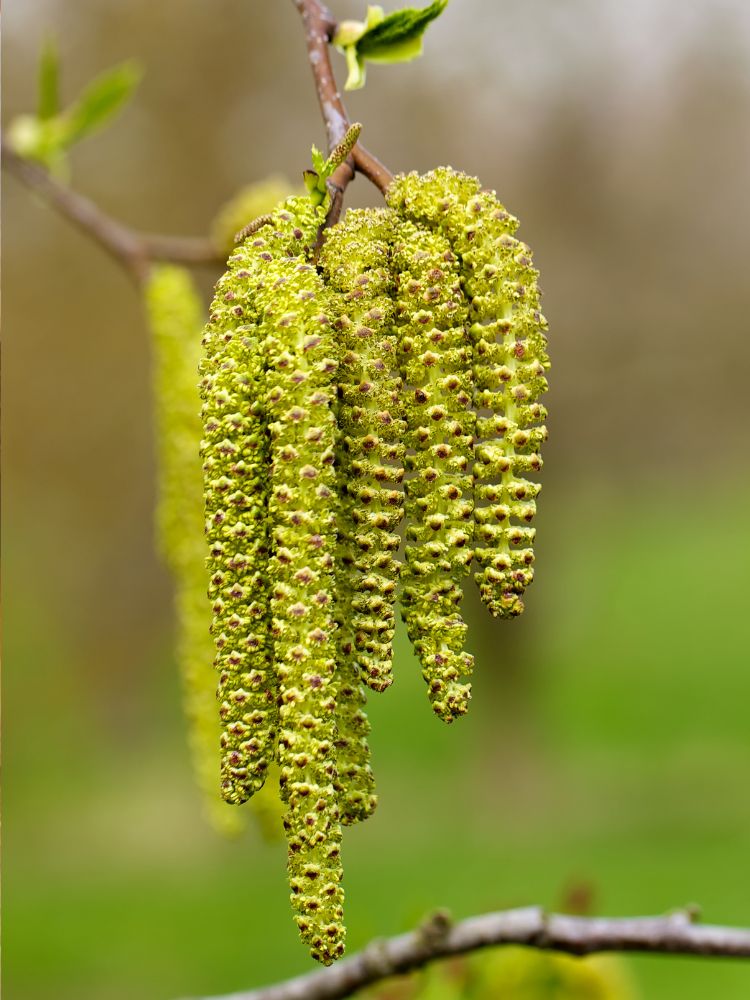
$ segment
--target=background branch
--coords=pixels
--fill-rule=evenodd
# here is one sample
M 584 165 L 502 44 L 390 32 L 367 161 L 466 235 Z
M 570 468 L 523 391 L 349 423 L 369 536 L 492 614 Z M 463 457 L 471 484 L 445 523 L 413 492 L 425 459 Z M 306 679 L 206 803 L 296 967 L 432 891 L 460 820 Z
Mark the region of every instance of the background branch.
M 187 238 L 141 233 L 110 217 L 91 200 L 56 181 L 43 167 L 18 155 L 2 136 L 2 163 L 10 172 L 75 225 L 94 239 L 100 246 L 139 280 L 145 275 L 150 261 L 161 260 L 193 264 L 206 264 L 223 263 L 225 257 L 209 238 Z
M 547 914 L 539 907 L 530 907 L 472 917 L 453 925 L 444 913 L 437 913 L 415 931 L 380 941 L 373 941 L 362 951 L 329 967 L 269 987 L 217 997 L 210 1000 L 339 1000 L 384 979 L 416 970 L 437 959 L 469 953 L 491 946 L 515 944 L 581 956 L 606 951 L 658 953 L 662 954 L 750 958 L 750 930 L 694 924 L 694 913 L 688 910 L 657 917 L 602 918 Z
M 223 264 L 225 256 L 208 237 L 182 237 L 142 233 L 109 216 L 91 200 L 60 183 L 42 166 L 17 154 L 2 135 L 2 163 L 15 176 L 75 225 L 90 236 L 137 280 L 143 280 L 151 261 L 160 260 L 188 264 Z M 317 0 L 293 0 L 303 19 L 308 56 L 326 129 L 329 154 L 342 139 L 350 124 L 331 67 L 329 46 L 336 29 L 336 22 L 326 7 Z M 330 179 L 331 205 L 326 224 L 334 224 L 340 216 L 345 189 L 359 171 L 384 193 L 392 177 L 386 167 L 358 143 L 346 161 L 339 166 Z

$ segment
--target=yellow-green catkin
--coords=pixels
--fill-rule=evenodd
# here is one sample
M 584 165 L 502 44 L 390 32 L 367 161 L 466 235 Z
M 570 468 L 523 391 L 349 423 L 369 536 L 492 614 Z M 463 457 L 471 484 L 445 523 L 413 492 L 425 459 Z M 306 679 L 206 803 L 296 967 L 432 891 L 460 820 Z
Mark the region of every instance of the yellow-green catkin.
M 212 630 L 216 647 L 215 665 L 219 673 L 218 699 L 221 722 L 221 788 L 223 797 L 234 805 L 245 801 L 263 785 L 269 765 L 274 758 L 278 726 L 277 683 L 271 659 L 267 564 L 269 551 L 268 508 L 268 437 L 260 401 L 263 388 L 263 356 L 258 334 L 258 318 L 243 271 L 243 254 L 237 250 L 230 258 L 227 271 L 218 282 L 203 339 L 204 354 L 200 369 L 204 436 L 202 446 L 209 575 L 213 617 Z
M 463 648 L 467 629 L 458 609 L 463 595 L 460 578 L 467 574 L 472 558 L 473 530 L 472 446 L 475 416 L 472 411 L 471 347 L 466 331 L 467 308 L 460 284 L 459 262 L 445 235 L 408 221 L 400 222 L 392 257 L 397 279 L 395 320 L 399 335 L 398 357 L 403 378 L 407 418 L 406 543 L 402 603 L 407 630 L 421 663 L 434 711 L 448 723 L 467 711 L 471 685 L 466 682 L 474 660 Z
M 182 680 L 189 738 L 196 778 L 203 793 L 207 818 L 218 831 L 234 835 L 243 827 L 243 816 L 230 808 L 219 797 L 217 752 L 220 731 L 216 703 L 216 676 L 213 667 L 213 644 L 209 631 L 210 613 L 205 601 L 208 578 L 205 561 L 203 496 L 199 450 L 201 437 L 200 404 L 196 375 L 200 354 L 200 338 L 204 321 L 203 306 L 189 272 L 177 266 L 158 265 L 151 270 L 144 293 L 153 346 L 154 392 L 158 453 L 157 531 L 160 550 L 174 579 L 177 622 L 177 658 Z
M 211 236 L 218 249 L 229 255 L 233 249 L 236 235 L 246 226 L 257 218 L 272 211 L 287 198 L 297 193 L 299 188 L 282 176 L 274 175 L 248 185 L 240 189 L 218 212 L 211 226 Z
M 395 596 L 399 565 L 396 553 L 399 547 L 398 526 L 403 516 L 404 432 L 401 380 L 398 375 L 392 298 L 393 284 L 390 255 L 393 226 L 390 212 L 371 210 L 349 210 L 342 221 L 328 232 L 319 261 L 329 287 L 336 292 L 336 335 L 341 348 L 338 419 L 341 433 L 340 467 L 343 502 L 340 537 L 354 545 L 353 562 L 348 578 L 353 589 L 352 608 L 355 654 L 367 685 L 380 692 L 392 683 L 392 669 Z
M 493 192 L 483 191 L 477 179 L 442 166 L 423 176 L 413 173 L 395 178 L 386 200 L 402 215 L 446 235 L 460 261 L 463 288 L 469 303 L 469 328 L 473 342 L 475 387 L 474 404 L 478 412 L 475 447 L 475 559 L 480 570 L 474 575 L 483 600 L 495 616 L 512 617 L 523 612 L 523 593 L 533 579 L 533 543 L 535 531 L 530 525 L 536 510 L 535 499 L 541 487 L 528 477 L 541 469 L 540 447 L 547 435 L 545 426 L 546 410 L 538 401 L 548 385 L 544 374 L 549 367 L 545 332 L 548 326 L 541 311 L 537 272 L 532 266 L 530 249 L 513 236 L 519 222 L 504 209 Z
M 339 224 L 327 232 L 319 262 L 324 278 L 335 295 L 335 332 L 340 348 L 338 421 L 340 434 L 338 456 L 339 521 L 338 612 L 340 642 L 337 764 L 341 789 L 342 821 L 347 824 L 370 816 L 376 804 L 367 737 L 369 726 L 364 710 L 366 700 L 361 681 L 380 692 L 391 684 L 399 538 L 397 528 L 403 514 L 404 430 L 393 323 L 392 276 L 389 256 L 394 224 L 387 210 L 349 210 Z
M 288 808 L 284 821 L 289 850 L 288 869 L 297 924 L 315 959 L 328 964 L 344 952 L 341 828 L 335 763 L 337 662 L 335 553 L 337 541 L 336 424 L 335 420 L 337 353 L 331 318 L 331 296 L 304 250 L 309 219 L 301 219 L 302 207 L 311 204 L 300 198 L 300 209 L 276 211 L 273 221 L 245 240 L 242 251 L 257 262 L 255 300 L 262 313 L 261 328 L 266 368 L 263 398 L 270 429 L 270 493 L 268 510 L 273 527 L 268 570 L 275 668 L 278 679 L 279 711 L 278 757 L 281 770 L 281 789 Z M 298 232 L 301 252 L 293 253 L 289 241 Z M 318 217 L 310 206 L 307 210 L 314 222 Z

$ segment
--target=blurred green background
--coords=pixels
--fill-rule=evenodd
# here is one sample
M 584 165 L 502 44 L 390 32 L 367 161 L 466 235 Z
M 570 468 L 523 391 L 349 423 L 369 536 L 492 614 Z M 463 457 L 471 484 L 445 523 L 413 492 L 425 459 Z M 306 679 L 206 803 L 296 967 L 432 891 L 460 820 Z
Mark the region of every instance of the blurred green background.
M 449 163 L 479 174 L 519 217 L 542 274 L 553 361 L 550 428 L 538 525 L 537 576 L 522 621 L 491 623 L 471 596 L 468 609 L 477 661 L 472 712 L 449 730 L 433 717 L 403 636 L 398 643 L 397 684 L 370 704 L 380 805 L 371 822 L 347 832 L 345 847 L 348 947 L 407 928 L 437 905 L 462 916 L 497 906 L 558 903 L 571 889 L 591 895 L 597 913 L 647 913 L 697 901 L 708 921 L 750 924 L 750 393 L 750 201 L 750 9 L 740 0 L 643 0 L 625 5 L 613 0 L 455 0 L 427 35 L 425 58 L 408 66 L 370 68 L 367 89 L 348 98 L 349 112 L 365 124 L 364 141 L 395 170 Z M 148 339 L 138 298 L 126 276 L 89 241 L 8 178 L 4 181 L 5 473 L 5 986 L 13 1000 L 143 1000 L 214 994 L 278 979 L 311 967 L 290 920 L 282 845 L 266 845 L 251 833 L 238 842 L 221 842 L 203 822 L 187 756 L 173 653 L 170 583 L 153 547 L 154 476 Z M 268 0 L 10 0 L 4 13 L 4 120 L 34 107 L 35 62 L 45 32 L 58 37 L 70 96 L 98 71 L 133 55 L 147 71 L 134 102 L 113 127 L 75 152 L 73 183 L 117 216 L 148 229 L 197 235 L 240 185 L 276 171 L 296 178 L 323 135 L 293 4 Z M 750 965 L 650 957 L 628 961 L 647 1000 L 743 1000 L 750 995 Z M 360 178 L 351 190 L 351 204 L 377 203 L 377 193 Z M 338 16 L 361 16 L 364 5 L 341 1 L 332 6 Z M 207 293 L 216 273 L 201 273 Z

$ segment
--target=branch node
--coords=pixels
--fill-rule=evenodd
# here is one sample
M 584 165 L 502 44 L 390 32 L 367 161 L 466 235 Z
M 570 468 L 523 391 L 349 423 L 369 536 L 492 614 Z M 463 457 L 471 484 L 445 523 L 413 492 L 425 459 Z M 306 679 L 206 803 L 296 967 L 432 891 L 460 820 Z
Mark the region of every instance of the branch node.
M 425 945 L 432 951 L 441 944 L 453 925 L 453 921 L 450 913 L 446 908 L 441 908 L 428 915 L 418 928 L 417 933 L 422 939 Z
M 368 977 L 367 982 L 373 982 L 393 976 L 395 970 L 387 950 L 385 939 L 376 938 L 372 940 L 361 953 L 361 963 L 364 971 Z

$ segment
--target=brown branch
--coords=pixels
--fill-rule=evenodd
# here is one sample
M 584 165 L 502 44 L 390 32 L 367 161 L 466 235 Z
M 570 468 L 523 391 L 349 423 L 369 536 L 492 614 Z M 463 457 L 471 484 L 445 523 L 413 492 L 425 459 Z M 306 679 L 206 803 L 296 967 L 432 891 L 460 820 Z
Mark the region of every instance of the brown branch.
M 329 47 L 338 25 L 327 7 L 318 0 L 293 0 L 303 20 L 309 62 L 311 67 L 321 112 L 326 129 L 328 149 L 329 153 L 339 144 L 350 125 L 349 119 L 337 86 L 331 65 Z M 345 163 L 340 166 L 329 181 L 332 197 L 332 203 L 328 218 L 328 224 L 336 221 L 340 214 L 344 191 L 357 172 L 365 176 L 383 193 L 392 179 L 392 174 L 375 156 L 358 143 Z
M 412 972 L 437 959 L 459 955 L 498 945 L 515 944 L 581 956 L 599 952 L 635 952 L 737 958 L 750 958 L 750 930 L 695 924 L 690 910 L 657 917 L 607 918 L 578 917 L 545 913 L 541 908 L 533 907 L 481 915 L 452 925 L 444 913 L 438 913 L 415 931 L 380 941 L 373 941 L 362 951 L 330 967 L 259 989 L 216 997 L 211 1000 L 341 1000 L 368 986 L 390 977 Z
M 140 232 L 109 216 L 91 200 L 56 181 L 42 166 L 18 155 L 2 136 L 2 163 L 10 172 L 75 225 L 90 236 L 138 281 L 143 280 L 152 261 L 159 260 L 195 265 L 223 263 L 225 257 L 208 237 L 185 238 Z M 304 22 L 309 62 L 312 69 L 321 110 L 326 127 L 329 152 L 341 141 L 350 124 L 337 87 L 330 62 L 329 45 L 336 29 L 336 21 L 320 0 L 294 0 Z M 392 177 L 387 168 L 362 146 L 356 144 L 351 154 L 329 179 L 331 202 L 327 223 L 332 224 L 339 218 L 346 188 L 357 172 L 362 173 L 384 193 Z
M 56 181 L 43 167 L 18 155 L 2 136 L 2 163 L 10 172 L 80 229 L 84 231 L 138 280 L 144 277 L 150 261 L 160 260 L 192 264 L 207 264 L 222 263 L 225 258 L 209 238 L 187 238 L 141 233 L 110 217 L 91 200 Z

